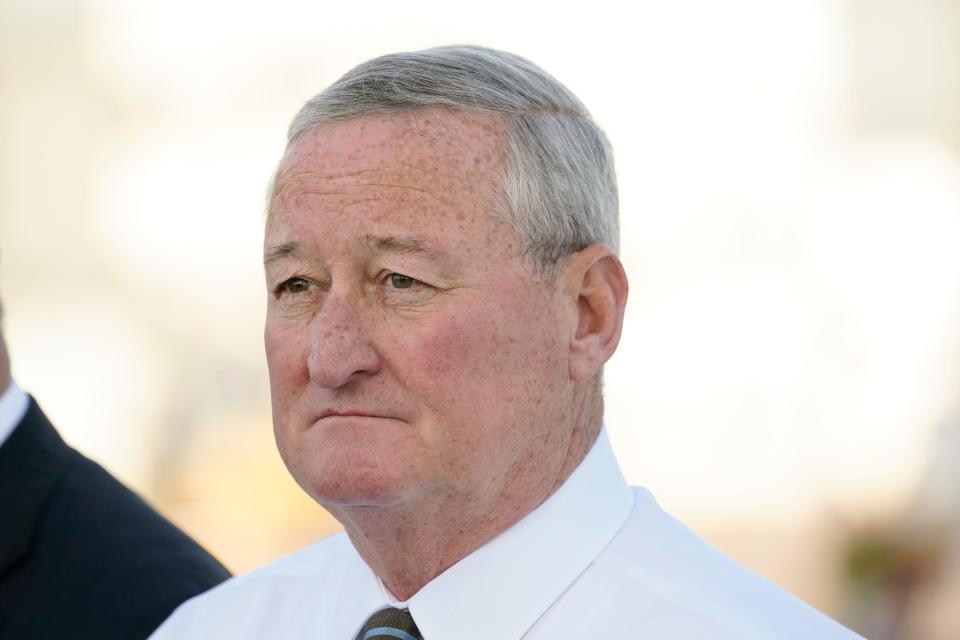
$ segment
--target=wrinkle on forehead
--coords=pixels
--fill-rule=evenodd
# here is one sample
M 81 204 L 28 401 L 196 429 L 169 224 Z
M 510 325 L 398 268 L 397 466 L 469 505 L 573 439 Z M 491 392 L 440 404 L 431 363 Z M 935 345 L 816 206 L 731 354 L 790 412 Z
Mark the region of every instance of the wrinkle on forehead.
M 481 201 L 488 209 L 496 204 L 494 195 L 500 184 L 506 156 L 506 134 L 503 122 L 487 116 L 454 110 L 421 110 L 399 114 L 379 114 L 319 126 L 305 134 L 289 148 L 278 170 L 270 205 L 271 215 L 312 196 L 334 199 L 333 206 L 348 206 L 359 203 L 355 200 L 363 190 L 362 198 L 392 200 L 402 203 L 418 196 L 448 206 L 461 202 L 459 196 L 481 192 Z
M 294 174 L 277 191 L 271 204 L 272 214 L 282 219 L 285 213 L 298 210 L 348 213 L 364 206 L 379 207 L 385 213 L 391 211 L 404 211 L 413 216 L 431 208 L 457 209 L 461 204 L 455 199 L 449 197 L 441 191 L 394 180 L 386 181 L 372 181 L 356 180 L 352 173 L 334 177 L 315 174 L 307 178 Z

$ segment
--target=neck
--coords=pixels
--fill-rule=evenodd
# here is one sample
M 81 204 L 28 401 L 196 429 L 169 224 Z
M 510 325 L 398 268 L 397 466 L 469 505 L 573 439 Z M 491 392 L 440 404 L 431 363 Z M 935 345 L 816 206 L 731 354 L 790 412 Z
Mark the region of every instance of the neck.
M 511 527 L 541 504 L 560 488 L 590 450 L 599 433 L 602 416 L 602 399 L 599 394 L 588 403 L 580 403 L 576 417 L 578 426 L 569 433 L 557 463 L 545 470 L 539 458 L 529 465 L 539 473 L 532 480 L 527 473 L 510 474 L 510 482 L 504 484 L 501 491 L 490 497 L 445 495 L 402 505 L 341 507 L 328 506 L 328 510 L 342 523 L 354 546 L 367 565 L 376 573 L 395 597 L 405 601 L 451 566 Z

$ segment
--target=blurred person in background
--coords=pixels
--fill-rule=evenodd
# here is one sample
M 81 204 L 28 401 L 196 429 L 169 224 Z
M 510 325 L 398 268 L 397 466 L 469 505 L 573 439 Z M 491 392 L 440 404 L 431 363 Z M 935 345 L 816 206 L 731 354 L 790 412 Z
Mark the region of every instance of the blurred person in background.
M 183 604 L 155 635 L 157 639 L 230 638 L 497 640 L 576 638 L 845 639 L 859 637 L 785 592 L 726 558 L 660 509 L 648 491 L 625 483 L 603 427 L 602 368 L 619 344 L 628 287 L 618 251 L 617 191 L 610 145 L 579 99 L 542 69 L 512 54 L 477 47 L 459 46 L 383 56 L 360 65 L 308 102 L 294 119 L 271 193 L 264 244 L 268 302 L 265 336 L 276 440 L 283 460 L 300 486 L 342 523 L 346 531 Z
M 0 639 L 60 639 L 67 638 L 132 640 L 146 637 L 183 601 L 210 588 L 229 577 L 229 572 L 204 550 L 93 461 L 66 445 L 34 399 L 24 393 L 12 379 L 7 347 L 0 330 L 0 551 Z

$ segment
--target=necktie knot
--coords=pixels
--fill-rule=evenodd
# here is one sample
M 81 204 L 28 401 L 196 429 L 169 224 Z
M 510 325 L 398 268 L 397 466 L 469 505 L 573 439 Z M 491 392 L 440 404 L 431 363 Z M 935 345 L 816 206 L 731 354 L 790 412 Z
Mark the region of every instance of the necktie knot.
M 369 617 L 357 635 L 355 640 L 423 640 L 421 635 L 411 615 L 408 610 L 388 607 L 376 612 Z

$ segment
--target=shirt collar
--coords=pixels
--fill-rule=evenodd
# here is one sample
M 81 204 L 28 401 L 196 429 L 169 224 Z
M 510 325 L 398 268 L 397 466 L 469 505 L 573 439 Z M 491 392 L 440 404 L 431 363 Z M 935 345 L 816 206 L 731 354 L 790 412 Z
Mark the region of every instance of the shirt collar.
M 29 404 L 28 396 L 21 390 L 15 382 L 11 381 L 4 392 L 0 396 L 0 447 L 4 443 L 23 418 L 27 411 Z
M 425 639 L 457 638 L 461 640 L 519 639 L 594 560 L 626 522 L 633 505 L 633 492 L 624 480 L 610 446 L 606 432 L 603 427 L 591 450 L 563 485 L 541 505 L 509 529 L 452 566 L 421 589 L 406 602 Z
M 348 540 L 347 536 L 343 534 L 344 552 L 328 571 L 328 575 L 337 575 L 338 589 L 331 601 L 320 603 L 317 628 L 329 630 L 329 638 L 353 639 L 364 622 L 372 613 L 386 606 L 391 606 L 385 599 L 377 577 L 365 563 Z

